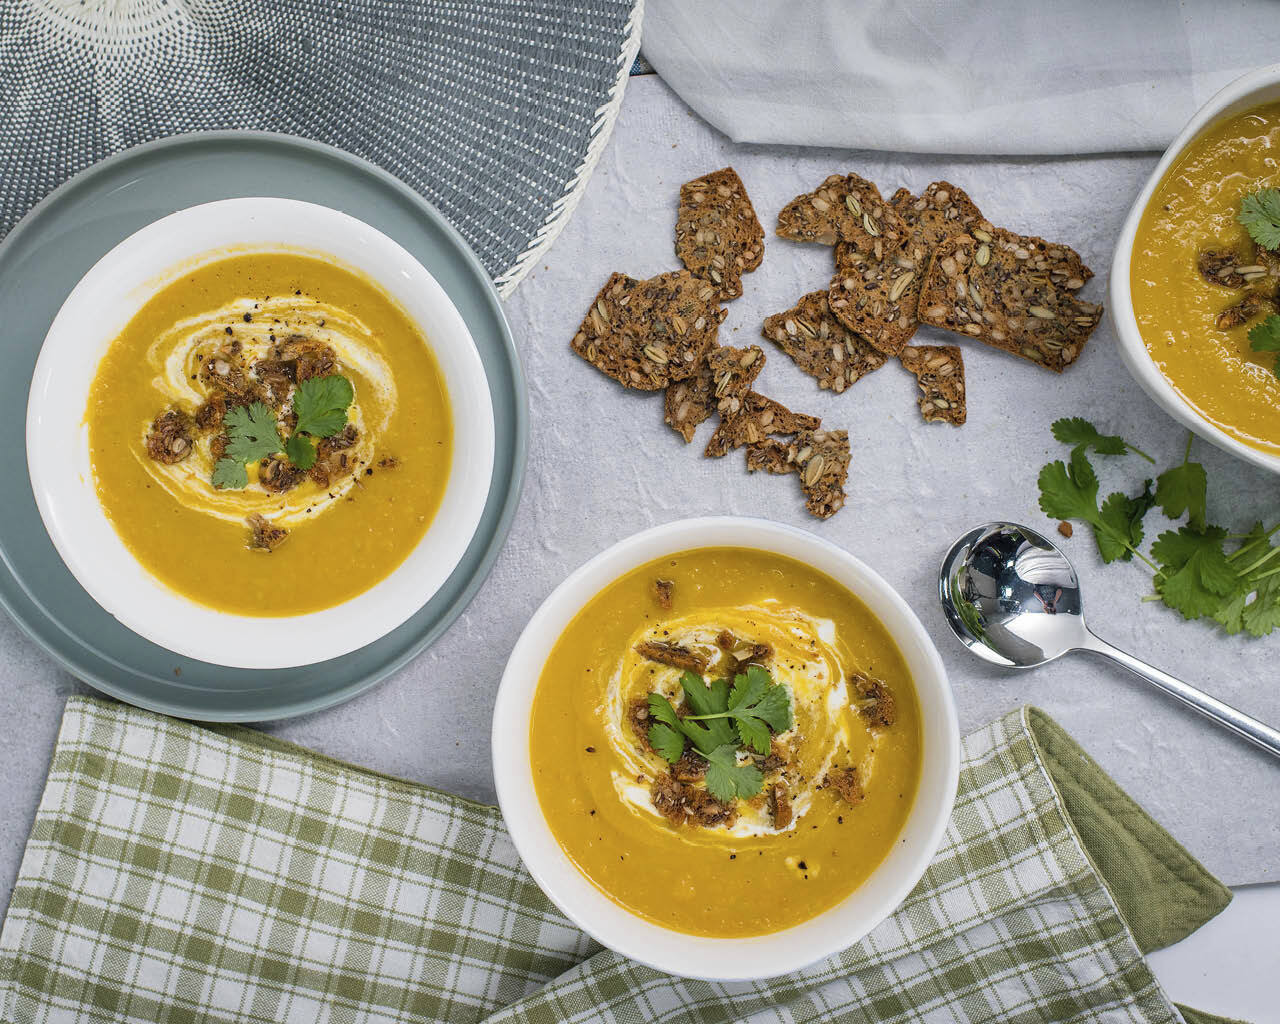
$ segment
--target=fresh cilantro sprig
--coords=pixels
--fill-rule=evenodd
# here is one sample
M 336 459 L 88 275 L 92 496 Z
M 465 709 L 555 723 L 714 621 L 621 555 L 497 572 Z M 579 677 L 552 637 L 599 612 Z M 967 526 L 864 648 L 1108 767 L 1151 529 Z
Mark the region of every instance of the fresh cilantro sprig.
M 1118 490 L 1098 505 L 1099 480 L 1086 454 L 1089 448 L 1106 454 L 1141 453 L 1115 436 L 1101 434 L 1087 421 L 1076 418 L 1053 423 L 1053 436 L 1073 447 L 1069 460 L 1051 462 L 1039 474 L 1041 508 L 1052 518 L 1082 520 L 1092 527 L 1102 561 L 1142 559 L 1153 571 L 1154 597 L 1188 619 L 1211 617 L 1231 635 L 1243 631 L 1259 637 L 1280 627 L 1280 547 L 1271 543 L 1280 523 L 1268 530 L 1259 522 L 1247 534 L 1234 536 L 1207 521 L 1207 476 L 1201 463 L 1190 461 L 1190 436 L 1181 462 L 1156 476 L 1154 493 L 1149 479 L 1134 498 Z M 1143 517 L 1156 505 L 1169 519 L 1187 518 L 1182 527 L 1162 532 L 1151 546 L 1149 558 L 1139 549 L 1144 537 Z M 1240 545 L 1228 554 L 1233 539 Z
M 293 409 L 297 416 L 297 423 L 292 434 L 286 443 L 286 453 L 293 464 L 304 471 L 310 469 L 316 461 L 316 449 L 312 438 L 324 438 L 336 435 L 347 425 L 348 409 L 354 399 L 354 390 L 349 380 L 339 375 L 309 378 L 299 384 L 293 396 Z
M 1277 353 L 1273 366 L 1273 373 L 1280 378 L 1280 315 L 1272 314 L 1249 330 L 1248 335 L 1253 351 L 1264 353 Z
M 1244 226 L 1255 243 L 1268 250 L 1280 249 L 1280 189 L 1268 188 L 1243 196 L 1237 220 Z
M 231 408 L 225 413 L 224 422 L 228 442 L 224 455 L 214 466 L 212 480 L 214 487 L 221 489 L 243 489 L 248 483 L 246 464 L 283 452 L 292 464 L 305 472 L 315 464 L 317 453 L 313 438 L 323 439 L 339 433 L 347 425 L 349 408 L 354 399 L 354 389 L 347 379 L 338 374 L 305 380 L 296 387 L 292 401 L 298 422 L 288 439 L 281 439 L 275 411 L 261 401 Z
M 274 410 L 262 402 L 254 402 L 247 406 L 236 406 L 226 411 L 223 423 L 229 440 L 222 458 L 215 464 L 212 476 L 212 484 L 218 489 L 241 489 L 247 485 L 246 463 L 257 461 L 283 450 Z
M 772 735 L 788 731 L 793 722 L 790 694 L 785 686 L 773 682 L 769 672 L 758 666 L 749 666 L 746 672 L 736 675 L 731 685 L 727 679 L 716 679 L 708 685 L 695 673 L 685 672 L 681 679 L 685 707 L 693 713 L 680 716 L 666 696 L 652 692 L 647 699 L 652 723 L 647 734 L 652 748 L 669 763 L 676 763 L 684 754 L 687 740 L 708 763 L 706 776 L 707 790 L 719 801 L 756 796 L 763 787 L 763 773 L 749 760 L 739 763 L 740 747 L 764 756 L 770 751 Z

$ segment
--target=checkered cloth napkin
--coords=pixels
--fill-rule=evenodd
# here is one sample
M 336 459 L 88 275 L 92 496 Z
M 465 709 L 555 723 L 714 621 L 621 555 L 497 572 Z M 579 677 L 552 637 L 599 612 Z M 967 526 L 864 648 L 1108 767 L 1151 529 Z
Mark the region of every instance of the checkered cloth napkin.
M 1213 1019 L 1171 1005 L 1143 960 L 1143 951 L 1181 938 L 1226 905 L 1230 894 L 1133 803 L 1045 715 L 1030 708 L 1011 714 L 965 739 L 957 807 L 942 848 L 920 884 L 894 916 L 849 950 L 800 973 L 761 983 L 715 984 L 666 977 L 601 949 L 557 912 L 524 871 L 495 809 L 323 758 L 241 727 L 205 728 L 97 699 L 76 697 L 69 703 L 0 941 L 0 1018 L 7 1022 L 417 1022 L 682 1021 L 1173 1021 Z

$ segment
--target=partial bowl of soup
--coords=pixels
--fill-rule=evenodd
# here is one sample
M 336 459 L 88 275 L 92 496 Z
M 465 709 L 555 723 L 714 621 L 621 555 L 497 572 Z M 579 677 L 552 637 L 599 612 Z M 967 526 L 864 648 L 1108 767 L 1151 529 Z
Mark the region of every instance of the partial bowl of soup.
M 1174 418 L 1212 443 L 1258 466 L 1280 473 L 1280 190 L 1280 65 L 1257 70 L 1228 85 L 1204 105 L 1170 146 L 1135 201 L 1117 243 L 1110 280 L 1111 308 L 1124 361 L 1144 390 Z
M 484 367 L 466 325 L 443 289 L 412 255 L 383 233 L 339 211 L 288 199 L 250 198 L 203 204 L 160 219 L 121 242 L 81 279 L 51 325 L 36 366 L 28 405 L 27 452 L 32 488 L 47 531 L 66 566 L 94 600 L 135 633 L 173 652 L 213 664 L 260 670 L 313 664 L 357 650 L 392 631 L 426 603 L 456 568 L 481 520 L 495 456 L 493 414 Z
M 524 863 L 548 897 L 583 930 L 617 952 L 670 974 L 717 980 L 757 979 L 793 971 L 850 946 L 893 912 L 920 878 L 938 848 L 951 811 L 958 775 L 959 739 L 954 705 L 940 657 L 918 619 L 884 580 L 852 555 L 805 531 L 760 520 L 716 517 L 675 522 L 629 537 L 576 570 L 536 611 L 512 652 L 497 696 L 492 737 L 496 786 L 504 820 Z

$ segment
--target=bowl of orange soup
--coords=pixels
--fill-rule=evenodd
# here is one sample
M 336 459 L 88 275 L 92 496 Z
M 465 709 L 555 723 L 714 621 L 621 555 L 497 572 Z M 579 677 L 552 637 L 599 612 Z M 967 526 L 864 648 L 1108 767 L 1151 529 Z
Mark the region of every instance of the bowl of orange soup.
M 1280 170 L 1280 64 L 1252 72 L 1224 88 L 1201 108 L 1165 153 L 1132 208 L 1117 244 L 1110 278 L 1111 306 L 1124 360 L 1139 383 L 1171 415 L 1204 438 L 1254 464 L 1280 473 L 1280 208 Z
M 574 572 L 536 611 L 513 651 L 499 690 L 493 723 L 494 776 L 505 822 L 526 865 L 546 894 L 572 920 L 604 945 L 666 973 L 708 979 L 757 979 L 796 970 L 851 945 L 890 914 L 918 881 L 942 840 L 957 784 L 959 739 L 951 692 L 938 653 L 915 615 L 885 581 L 853 556 L 803 530 L 746 518 L 705 518 L 658 526 L 622 541 Z
M 352 652 L 390 632 L 426 603 L 457 566 L 479 522 L 490 481 L 494 448 L 493 414 L 483 365 L 466 325 L 441 287 L 407 251 L 375 229 L 343 213 L 312 204 L 272 197 L 219 201 L 177 212 L 137 231 L 100 260 L 72 291 L 50 328 L 35 368 L 28 407 L 27 450 L 32 486 L 43 521 L 62 559 L 88 593 L 129 629 L 168 650 L 214 664 L 259 670 L 311 664 Z

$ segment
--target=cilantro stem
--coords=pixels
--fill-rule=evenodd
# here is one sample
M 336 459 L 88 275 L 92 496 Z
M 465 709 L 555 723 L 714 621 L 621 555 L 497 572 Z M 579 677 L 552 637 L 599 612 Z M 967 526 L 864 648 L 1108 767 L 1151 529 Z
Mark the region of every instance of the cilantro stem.
M 1131 444 L 1127 444 L 1129 450 L 1143 458 L 1153 465 L 1156 465 L 1156 460 L 1150 455 L 1141 449 Z
M 1268 552 L 1247 566 L 1239 570 L 1239 575 L 1243 576 L 1247 575 L 1280 553 L 1280 547 L 1271 547 Z M 1269 575 L 1269 573 L 1263 575 Z
M 1255 583 L 1260 580 L 1279 574 L 1280 574 L 1280 566 L 1276 566 L 1265 572 L 1259 574 L 1254 580 Z M 1280 550 L 1279 548 L 1274 550 Z
M 1125 536 L 1104 521 L 1100 519 L 1096 521 L 1086 520 L 1097 529 L 1100 530 L 1119 544 L 1146 563 L 1153 571 L 1158 572 L 1160 567 L 1153 561 L 1131 544 Z
M 1184 454 L 1183 465 L 1186 465 L 1189 460 L 1189 457 L 1194 437 L 1194 433 L 1189 431 L 1188 434 Z

